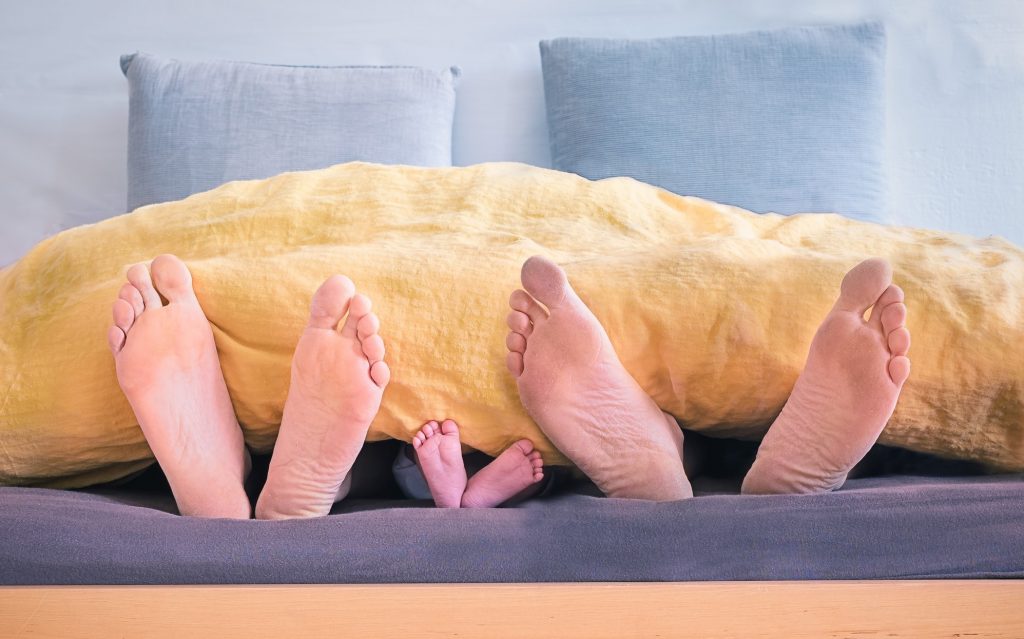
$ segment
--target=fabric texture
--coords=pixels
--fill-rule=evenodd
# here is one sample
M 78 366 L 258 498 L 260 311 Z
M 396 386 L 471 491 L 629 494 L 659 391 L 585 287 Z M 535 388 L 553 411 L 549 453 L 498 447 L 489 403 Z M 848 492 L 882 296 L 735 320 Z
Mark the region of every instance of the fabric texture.
M 202 519 L 176 516 L 170 494 L 104 490 L 95 494 L 32 488 L 0 488 L 0 538 L 18 542 L 0 544 L 0 585 L 58 584 L 349 583 L 653 581 L 839 579 L 1024 578 L 1024 475 L 1003 477 L 949 478 L 895 477 L 851 480 L 844 489 L 828 495 L 756 497 L 718 494 L 667 503 L 602 498 L 573 493 L 527 501 L 517 508 L 441 510 L 423 501 L 363 500 L 341 502 L 324 518 L 275 522 Z
M 540 42 L 553 167 L 594 179 L 627 175 L 681 194 L 697 196 L 763 213 L 835 212 L 859 219 L 881 221 L 886 218 L 883 145 L 885 116 L 884 89 L 885 36 L 882 25 L 873 23 L 851 26 L 810 27 L 743 34 L 639 40 L 565 38 Z
M 130 86 L 128 158 L 128 210 L 152 203 L 176 200 L 232 180 L 269 177 L 285 171 L 315 169 L 355 160 L 392 164 L 450 166 L 457 68 L 440 72 L 412 67 L 315 67 L 281 66 L 235 62 L 184 62 L 138 53 L 121 57 L 121 65 Z
M 311 295 L 328 276 L 343 272 L 374 302 L 393 375 L 369 434 L 371 441 L 391 437 L 408 442 L 425 419 L 441 415 L 458 421 L 463 444 L 495 456 L 522 437 L 532 440 L 549 465 L 565 462 L 524 411 L 505 365 L 508 301 L 525 258 L 540 253 L 565 266 L 570 281 L 604 326 L 625 367 L 660 406 L 693 430 L 746 438 L 760 437 L 784 404 L 805 362 L 811 338 L 833 303 L 845 272 L 870 255 L 889 258 L 908 300 L 912 374 L 880 443 L 1023 471 L 1024 462 L 1024 252 L 1004 240 L 870 224 L 832 215 L 761 215 L 667 192 L 625 177 L 592 182 L 574 175 L 514 163 L 432 169 L 355 163 L 257 181 L 233 182 L 208 192 L 59 233 L 0 273 L 0 484 L 77 487 L 123 477 L 151 462 L 150 450 L 118 385 L 106 338 L 112 305 L 129 266 L 168 251 L 180 255 L 192 272 L 196 294 L 212 326 L 229 392 L 249 446 L 259 453 L 271 450 L 280 423 L 293 351 L 306 321 Z

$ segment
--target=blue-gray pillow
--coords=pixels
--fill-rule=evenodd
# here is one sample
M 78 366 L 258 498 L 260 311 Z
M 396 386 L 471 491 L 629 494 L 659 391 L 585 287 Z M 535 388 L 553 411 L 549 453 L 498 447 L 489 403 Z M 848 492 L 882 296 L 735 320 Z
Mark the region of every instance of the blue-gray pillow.
M 130 86 L 128 161 L 128 210 L 147 204 L 179 199 L 232 180 L 264 178 L 286 171 L 314 169 L 351 161 L 450 167 L 457 68 L 439 72 L 413 67 L 319 67 L 281 66 L 234 62 L 184 62 L 138 53 L 121 57 L 121 66 Z
M 681 194 L 693 195 L 762 212 L 836 212 L 859 219 L 885 220 L 884 141 L 884 28 L 877 23 L 848 26 L 805 27 L 745 34 L 639 40 L 565 38 L 540 42 L 553 168 L 595 179 L 627 175 Z

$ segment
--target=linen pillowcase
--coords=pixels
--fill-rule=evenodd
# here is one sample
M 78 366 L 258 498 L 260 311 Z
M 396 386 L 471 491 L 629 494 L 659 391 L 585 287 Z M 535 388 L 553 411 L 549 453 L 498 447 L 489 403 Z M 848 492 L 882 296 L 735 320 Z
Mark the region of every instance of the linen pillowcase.
M 232 180 L 264 178 L 286 171 L 314 169 L 349 161 L 450 167 L 457 67 L 438 72 L 414 67 L 342 67 L 286 66 L 223 61 L 186 62 L 137 53 L 121 57 L 121 66 L 130 86 L 128 153 L 128 210 L 148 204 L 179 199 Z
M 848 26 L 805 27 L 742 34 L 639 40 L 564 38 L 540 42 L 553 168 L 593 179 L 625 175 L 683 194 L 696 196 L 761 212 L 836 212 L 859 219 L 880 221 L 885 218 L 884 147 L 884 74 L 885 36 L 882 24 L 872 23 Z

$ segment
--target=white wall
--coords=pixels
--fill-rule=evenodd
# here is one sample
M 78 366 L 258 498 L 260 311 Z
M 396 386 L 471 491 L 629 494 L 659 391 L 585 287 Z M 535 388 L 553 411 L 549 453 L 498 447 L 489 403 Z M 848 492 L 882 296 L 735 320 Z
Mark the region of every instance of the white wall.
M 127 88 L 118 66 L 118 54 L 138 50 L 187 59 L 212 58 L 300 64 L 409 64 L 441 68 L 455 63 L 463 68 L 455 135 L 455 163 L 464 164 L 506 159 L 550 166 L 537 40 L 560 36 L 650 37 L 739 31 L 792 25 L 882 19 L 888 27 L 888 144 L 891 216 L 899 223 L 980 234 L 999 234 L 1024 246 L 1024 3 L 1020 0 L 947 1 L 817 0 L 669 0 L 638 2 L 623 0 L 432 0 L 340 1 L 336 0 L 141 2 L 125 0 L 2 2 L 0 9 L 0 266 L 14 259 L 40 239 L 58 230 L 124 212 Z

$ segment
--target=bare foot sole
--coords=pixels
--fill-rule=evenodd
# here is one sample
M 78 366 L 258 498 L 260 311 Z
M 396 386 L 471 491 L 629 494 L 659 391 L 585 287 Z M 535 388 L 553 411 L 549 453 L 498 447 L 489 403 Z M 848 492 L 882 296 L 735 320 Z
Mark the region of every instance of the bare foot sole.
M 371 422 L 377 414 L 383 391 L 390 378 L 389 368 L 384 362 L 384 343 L 379 333 L 379 320 L 370 310 L 372 304 L 367 297 L 355 293 L 355 286 L 346 276 L 333 276 L 325 281 L 313 296 L 309 322 L 298 343 L 292 361 L 291 381 L 278 437 L 270 463 L 267 481 L 257 503 L 256 516 L 261 519 L 276 519 L 324 516 L 333 504 L 347 494 L 349 471 L 363 445 Z
M 789 399 L 760 446 L 755 462 L 744 480 L 742 492 L 746 494 L 807 493 L 826 492 L 841 487 L 852 467 L 861 460 L 878 438 L 894 411 L 900 392 L 910 372 L 910 361 L 907 356 L 911 336 L 905 325 L 906 313 L 903 291 L 892 283 L 892 268 L 885 260 L 869 259 L 852 269 L 843 279 L 840 296 L 813 339 L 805 368 L 799 377 Z M 864 320 L 864 314 L 870 306 L 872 310 L 869 319 Z
M 532 442 L 526 438 L 516 442 L 486 466 L 470 478 L 461 503 L 463 508 L 492 508 L 501 505 L 543 479 L 543 461 L 539 452 L 534 450 Z
M 510 303 L 507 367 L 516 378 L 522 404 L 554 444 L 587 475 L 607 496 L 659 500 L 673 500 L 692 497 L 692 490 L 682 465 L 683 435 L 675 420 L 661 410 L 622 366 L 603 327 L 570 286 L 562 269 L 544 257 L 534 256 L 523 264 L 521 278 L 525 290 L 512 292 Z
M 250 470 L 250 461 L 221 370 L 212 331 L 193 290 L 191 276 L 186 266 L 174 255 L 160 255 L 149 266 L 140 263 L 129 268 L 128 279 L 113 306 L 114 324 L 108 329 L 108 341 L 114 355 L 118 380 L 141 426 L 144 435 L 167 478 L 182 516 L 249 518 L 251 509 L 242 485 Z
M 440 425 L 435 421 L 427 422 L 414 437 L 412 442 L 416 453 L 417 460 L 426 480 L 437 507 L 444 508 L 459 508 L 467 485 L 467 475 L 463 459 L 458 427 L 454 420 L 444 420 Z

